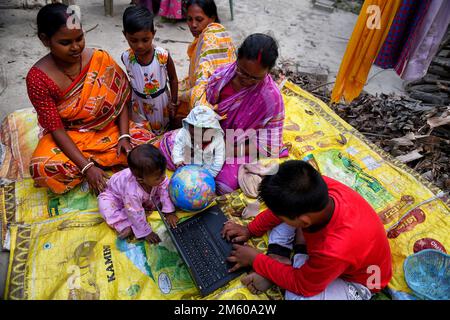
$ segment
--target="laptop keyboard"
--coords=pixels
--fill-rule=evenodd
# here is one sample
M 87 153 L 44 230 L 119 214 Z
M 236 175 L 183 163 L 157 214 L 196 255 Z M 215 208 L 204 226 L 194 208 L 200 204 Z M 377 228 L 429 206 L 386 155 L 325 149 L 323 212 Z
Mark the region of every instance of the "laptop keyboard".
M 191 261 L 193 267 L 196 271 L 205 288 L 207 288 L 228 275 L 228 267 L 224 256 L 217 247 L 213 245 L 213 240 L 202 222 L 197 219 L 192 219 L 192 220 L 174 229 L 172 229 L 175 236 L 179 239 L 179 243 L 184 249 L 188 259 Z M 180 235 L 184 232 L 183 236 Z

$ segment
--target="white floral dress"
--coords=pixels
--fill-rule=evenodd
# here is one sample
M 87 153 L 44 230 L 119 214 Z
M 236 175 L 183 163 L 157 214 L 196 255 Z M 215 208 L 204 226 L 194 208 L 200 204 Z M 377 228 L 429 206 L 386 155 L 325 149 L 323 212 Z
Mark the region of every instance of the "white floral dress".
M 167 70 L 168 52 L 164 49 L 160 47 L 155 47 L 154 52 L 154 56 L 150 64 L 146 65 L 141 65 L 137 60 L 133 51 L 129 49 L 122 54 L 122 61 L 126 68 L 132 87 L 132 120 L 151 131 L 156 135 L 160 135 L 167 131 L 169 124 L 169 108 L 170 94 L 168 86 L 168 77 Z

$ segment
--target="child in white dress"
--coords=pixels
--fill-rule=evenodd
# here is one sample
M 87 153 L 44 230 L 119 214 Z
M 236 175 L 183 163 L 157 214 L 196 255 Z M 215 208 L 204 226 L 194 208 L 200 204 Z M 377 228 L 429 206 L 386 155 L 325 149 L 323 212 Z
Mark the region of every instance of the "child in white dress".
M 178 80 L 173 60 L 167 51 L 160 47 L 155 47 L 152 42 L 155 35 L 155 31 L 153 21 L 153 15 L 147 8 L 138 6 L 131 6 L 126 9 L 123 16 L 124 35 L 128 42 L 130 48 L 122 54 L 121 58 L 126 68 L 131 83 L 132 91 L 132 114 L 131 119 L 157 135 L 161 135 L 166 132 L 170 125 L 170 121 L 175 115 L 178 104 Z
M 183 127 L 166 133 L 161 140 L 160 149 L 167 161 L 167 165 L 170 170 L 174 170 L 179 167 L 189 164 L 195 164 L 200 165 L 209 171 L 213 177 L 216 177 L 221 170 L 225 160 L 225 150 L 224 133 L 219 122 L 220 117 L 209 107 L 200 105 L 193 108 L 185 119 L 183 119 Z

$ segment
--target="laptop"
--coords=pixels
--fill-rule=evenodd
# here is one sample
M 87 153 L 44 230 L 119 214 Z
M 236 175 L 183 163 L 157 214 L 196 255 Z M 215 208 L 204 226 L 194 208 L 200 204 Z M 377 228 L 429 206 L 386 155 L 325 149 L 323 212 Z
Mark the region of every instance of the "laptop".
M 177 224 L 177 228 L 172 228 L 165 219 L 159 207 L 155 203 L 155 206 L 161 217 L 176 248 L 187 266 L 193 280 L 201 295 L 204 296 L 208 295 L 242 274 L 246 271 L 241 269 L 229 274 L 228 270 L 235 264 L 226 261 L 232 250 L 232 244 L 221 237 L 221 233 L 224 223 L 228 220 L 220 208 L 216 205 L 205 210 L 193 216 L 182 222 Z

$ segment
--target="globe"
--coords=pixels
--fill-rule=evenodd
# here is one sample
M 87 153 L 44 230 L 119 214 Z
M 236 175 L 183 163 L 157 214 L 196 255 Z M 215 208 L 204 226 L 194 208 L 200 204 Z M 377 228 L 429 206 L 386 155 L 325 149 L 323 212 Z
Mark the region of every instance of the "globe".
M 207 207 L 213 200 L 215 196 L 215 182 L 213 177 L 206 168 L 205 169 L 198 165 L 187 165 L 177 169 L 173 175 L 169 184 L 169 194 L 171 199 L 175 206 L 185 211 L 198 211 Z

